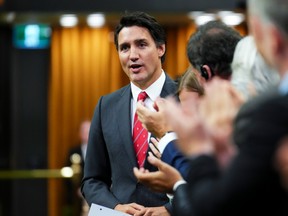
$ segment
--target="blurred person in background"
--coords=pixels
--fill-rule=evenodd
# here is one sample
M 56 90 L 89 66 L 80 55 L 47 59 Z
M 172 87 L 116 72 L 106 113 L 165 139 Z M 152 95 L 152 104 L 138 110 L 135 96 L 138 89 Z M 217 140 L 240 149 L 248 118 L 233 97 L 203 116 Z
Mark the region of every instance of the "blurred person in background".
M 231 77 L 232 71 L 231 64 L 236 46 L 241 39 L 242 38 L 239 32 L 220 21 L 211 21 L 203 25 L 199 26 L 195 33 L 190 36 L 187 46 L 187 55 L 191 64 L 190 70 L 196 75 L 197 79 L 192 82 L 198 90 L 199 95 L 203 95 L 204 92 L 203 85 L 215 77 L 219 77 L 228 81 Z M 171 133 L 171 129 L 161 111 L 160 105 L 156 103 L 155 106 L 158 106 L 158 112 L 153 112 L 139 104 L 137 108 L 137 112 L 140 120 L 148 130 L 158 138 L 159 142 L 157 145 L 163 160 L 178 169 L 184 174 L 186 169 L 186 163 L 182 163 L 187 160 L 183 158 L 175 145 L 175 141 L 177 137 L 175 133 Z M 191 89 L 180 89 L 181 85 L 179 89 L 183 95 L 179 94 L 181 103 L 189 102 L 191 107 L 198 100 L 194 100 L 192 94 Z M 228 145 L 227 148 L 226 156 L 222 155 L 223 159 L 221 163 L 224 167 L 229 160 L 228 158 L 234 154 L 234 147 Z M 192 109 L 185 105 L 182 108 L 187 108 L 186 112 L 191 112 Z M 185 93 L 189 91 L 189 95 Z
M 232 73 L 231 63 L 232 63 L 234 52 L 237 44 L 242 37 L 238 31 L 234 29 L 220 21 L 211 21 L 207 23 L 198 27 L 195 33 L 190 36 L 187 46 L 187 54 L 189 61 L 194 68 L 201 74 L 202 80 L 204 83 L 212 79 L 212 77 L 217 76 L 221 78 L 226 80 L 230 80 Z
M 257 96 L 243 105 L 235 118 L 233 130 L 233 140 L 238 147 L 238 152 L 226 169 L 221 171 L 214 155 L 217 148 L 214 147 L 213 136 L 208 134 L 214 124 L 208 124 L 215 122 L 226 128 L 221 119 L 205 122 L 205 118 L 199 118 L 202 109 L 211 112 L 216 110 L 220 111 L 223 104 L 223 99 L 230 104 L 229 99 L 233 100 L 233 94 L 218 98 L 218 106 L 211 109 L 214 105 L 207 106 L 212 101 L 203 99 L 202 107 L 197 114 L 188 116 L 181 110 L 173 100 L 166 100 L 165 107 L 165 112 L 169 123 L 177 133 L 179 140 L 178 145 L 184 154 L 188 154 L 191 158 L 187 183 L 183 182 L 183 179 L 178 178 L 177 182 L 167 188 L 174 193 L 173 206 L 173 215 L 189 216 L 198 215 L 238 215 L 253 214 L 288 215 L 288 196 L 287 191 L 282 182 L 285 172 L 281 172 L 276 165 L 279 154 L 287 136 L 288 108 L 288 32 L 287 20 L 288 0 L 248 0 L 249 22 L 249 28 L 254 38 L 258 50 L 268 65 L 274 68 L 278 72 L 281 79 L 280 84 Z M 158 166 L 159 172 L 149 173 L 142 170 L 134 170 L 140 181 L 148 181 L 150 175 L 163 177 L 166 173 L 173 172 L 176 177 L 175 170 L 159 160 L 152 157 L 147 158 L 151 163 Z M 219 95 L 219 90 L 228 85 L 222 81 L 213 80 L 209 88 L 213 90 L 215 96 Z M 187 124 L 187 118 L 194 118 L 194 124 Z M 157 191 L 165 191 L 165 188 L 158 185 Z M 196 133 L 199 128 L 202 133 Z M 167 186 L 167 181 L 161 185 Z M 207 97 L 213 96 L 211 92 Z M 222 93 L 225 95 L 227 89 Z
M 252 97 L 269 89 L 273 86 L 279 83 L 280 77 L 276 70 L 267 65 L 260 53 L 257 50 L 253 36 L 249 35 L 240 40 L 235 49 L 232 65 L 232 69 L 233 71 L 232 75 L 231 82 L 243 95 L 247 99 L 252 98 Z
M 83 174 L 84 164 L 88 142 L 89 133 L 91 124 L 91 120 L 85 120 L 81 122 L 79 129 L 79 137 L 80 141 L 78 145 L 74 147 L 71 148 L 68 153 L 66 165 L 72 168 L 77 169 L 76 171 L 79 172 L 76 176 L 71 179 L 67 179 L 67 200 L 68 204 L 72 206 L 73 211 L 72 215 L 77 216 L 82 216 L 87 215 L 89 209 L 87 204 L 81 193 L 81 179 L 83 178 Z

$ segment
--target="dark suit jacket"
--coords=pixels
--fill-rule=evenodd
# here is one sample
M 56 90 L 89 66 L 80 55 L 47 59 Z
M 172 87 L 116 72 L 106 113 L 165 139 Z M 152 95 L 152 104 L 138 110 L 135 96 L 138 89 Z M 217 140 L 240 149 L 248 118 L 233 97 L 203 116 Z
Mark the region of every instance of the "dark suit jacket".
M 132 141 L 131 114 L 131 86 L 128 85 L 115 92 L 100 98 L 94 114 L 90 130 L 89 139 L 84 168 L 84 177 L 82 181 L 82 192 L 89 205 L 93 203 L 99 204 L 113 209 L 118 204 L 125 204 L 133 202 L 149 207 L 162 206 L 169 202 L 166 194 L 153 192 L 142 184 L 138 183 L 136 178 L 133 173 L 133 167 L 137 167 L 137 163 Z M 176 84 L 166 74 L 166 79 L 160 96 L 165 97 L 176 92 Z M 144 167 L 152 170 L 152 167 L 146 162 Z
M 178 170 L 181 174 L 184 179 L 188 178 L 187 177 L 187 173 L 189 166 L 189 159 L 182 154 L 177 147 L 176 141 L 174 140 L 169 143 L 168 143 L 163 152 L 161 158 L 161 160 L 172 166 Z
M 287 191 L 282 187 L 278 173 L 274 166 L 274 154 L 279 142 L 281 138 L 288 134 L 288 95 L 279 95 L 275 90 L 254 99 L 243 106 L 238 115 L 235 121 L 234 134 L 234 140 L 239 148 L 239 152 L 232 162 L 229 168 L 223 174 L 219 170 L 216 161 L 213 157 L 205 156 L 201 156 L 191 161 L 188 177 L 188 184 L 179 186 L 175 193 L 173 204 L 173 215 L 179 216 L 210 215 L 216 216 L 219 215 L 223 216 L 228 215 L 238 216 L 249 215 L 288 215 L 288 206 Z

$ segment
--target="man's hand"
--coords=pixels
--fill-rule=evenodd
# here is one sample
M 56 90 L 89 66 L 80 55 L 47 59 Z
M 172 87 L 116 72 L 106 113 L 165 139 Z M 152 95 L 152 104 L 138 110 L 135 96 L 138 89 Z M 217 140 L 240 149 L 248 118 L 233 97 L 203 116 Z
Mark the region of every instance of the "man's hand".
M 159 106 L 156 104 L 153 106 L 157 107 L 157 111 L 153 111 L 144 106 L 143 103 L 139 102 L 138 101 L 136 110 L 138 117 L 138 118 L 142 123 L 144 128 L 145 128 L 150 132 L 156 136 L 158 138 L 162 138 L 169 129 L 165 118 L 161 110 L 161 106 Z
M 205 121 L 199 115 L 198 110 L 198 106 L 196 103 L 194 106 L 190 105 L 187 107 L 183 107 L 184 105 L 180 106 L 172 97 L 165 98 L 160 98 L 156 100 L 161 100 L 161 104 L 164 104 L 163 108 L 163 112 L 168 122 L 176 133 L 178 137 L 177 144 L 178 148 L 184 154 L 188 156 L 203 154 L 209 154 L 213 152 L 213 145 L 210 138 L 207 133 L 205 126 Z
M 205 117 L 205 126 L 207 129 L 208 134 L 214 144 L 215 154 L 217 158 L 219 163 L 222 167 L 226 167 L 230 160 L 234 155 L 236 150 L 234 145 L 231 141 L 231 136 L 233 128 L 233 122 L 236 115 L 241 105 L 243 104 L 244 100 L 243 96 L 232 86 L 230 82 L 215 77 L 212 81 L 207 84 L 205 88 L 205 96 L 200 99 L 199 114 L 204 119 Z
M 164 162 L 154 156 L 153 156 L 151 152 L 149 152 L 148 160 L 150 164 L 154 165 L 154 166 L 158 167 L 159 170 L 154 172 L 150 172 L 148 171 L 143 168 L 137 169 L 139 168 L 134 168 L 133 170 L 136 177 L 139 181 L 153 190 L 156 191 L 160 192 L 173 193 L 173 187 L 176 182 L 183 179 L 181 175 L 178 170 Z
M 134 214 L 133 216 L 170 216 L 170 214 L 164 206 L 160 206 L 162 207 L 148 207 L 142 212 Z
M 116 205 L 115 210 L 123 212 L 128 214 L 133 215 L 137 214 L 137 216 L 140 212 L 147 211 L 144 209 L 146 209 L 145 207 L 136 203 L 130 203 L 128 204 L 120 204 Z M 140 215 L 142 215 L 141 213 Z

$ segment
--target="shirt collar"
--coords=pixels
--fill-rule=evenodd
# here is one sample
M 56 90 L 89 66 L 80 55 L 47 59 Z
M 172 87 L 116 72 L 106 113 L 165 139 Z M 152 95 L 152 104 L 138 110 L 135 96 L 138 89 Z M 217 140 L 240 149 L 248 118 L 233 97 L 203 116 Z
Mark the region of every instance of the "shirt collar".
M 156 99 L 160 94 L 164 85 L 166 76 L 165 75 L 164 71 L 162 69 L 162 72 L 159 78 L 151 85 L 146 89 L 145 90 L 141 90 L 141 89 L 131 82 L 131 89 L 134 102 L 135 101 L 137 101 L 138 94 L 142 91 L 145 91 L 149 97 L 152 101 L 155 101 Z

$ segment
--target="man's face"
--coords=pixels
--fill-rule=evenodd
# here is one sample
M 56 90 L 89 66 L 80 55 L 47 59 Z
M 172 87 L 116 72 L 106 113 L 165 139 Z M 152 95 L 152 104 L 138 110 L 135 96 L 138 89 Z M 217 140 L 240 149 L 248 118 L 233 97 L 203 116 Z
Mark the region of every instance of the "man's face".
M 91 123 L 88 121 L 86 121 L 82 123 L 80 129 L 80 138 L 82 143 L 88 143 L 89 133 Z
M 267 64 L 271 66 L 271 67 L 275 66 L 274 61 L 274 56 L 272 48 L 273 39 L 270 34 L 271 32 L 269 31 L 270 29 L 268 24 L 263 23 L 263 22 L 260 18 L 256 16 L 251 14 L 249 17 L 249 29 L 255 40 L 255 43 L 258 51 L 261 55 Z
M 147 29 L 142 27 L 134 26 L 129 27 L 125 27 L 119 32 L 118 39 L 118 53 L 121 65 L 124 71 L 132 82 L 141 89 L 145 89 L 158 79 L 161 73 L 161 56 L 163 56 L 165 52 L 165 46 L 164 44 L 158 47 L 156 45 L 152 37 Z

